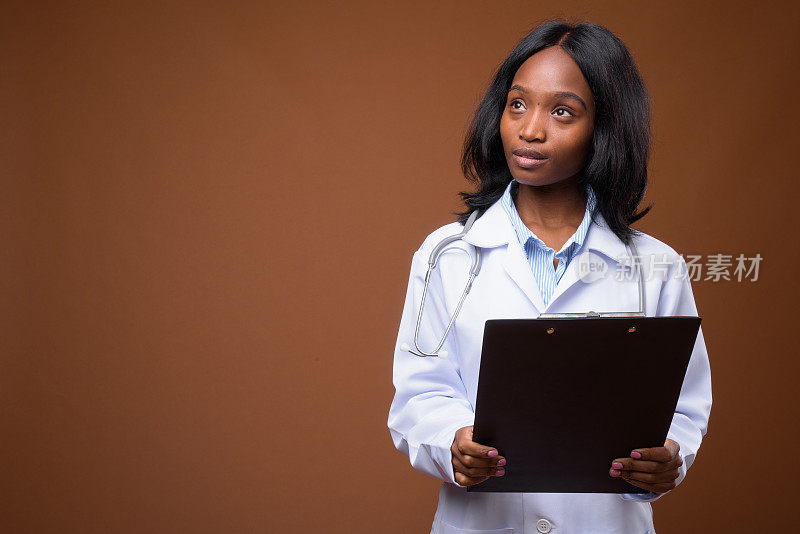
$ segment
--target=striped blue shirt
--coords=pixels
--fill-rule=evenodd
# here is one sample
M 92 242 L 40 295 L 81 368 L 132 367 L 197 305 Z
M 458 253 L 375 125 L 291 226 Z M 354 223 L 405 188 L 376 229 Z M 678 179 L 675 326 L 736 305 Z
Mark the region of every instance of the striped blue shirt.
M 510 219 L 520 243 L 524 250 L 539 288 L 545 306 L 547 306 L 559 280 L 560 280 L 568 265 L 581 246 L 591 223 L 591 213 L 596 204 L 596 199 L 591 187 L 587 187 L 587 205 L 583 219 L 576 231 L 564 244 L 558 252 L 548 246 L 525 225 L 519 215 L 512 199 L 512 187 L 517 180 L 512 180 L 508 185 L 500 201 Z M 558 266 L 554 268 L 554 257 L 559 259 Z M 514 189 L 514 199 L 518 189 L 517 185 Z

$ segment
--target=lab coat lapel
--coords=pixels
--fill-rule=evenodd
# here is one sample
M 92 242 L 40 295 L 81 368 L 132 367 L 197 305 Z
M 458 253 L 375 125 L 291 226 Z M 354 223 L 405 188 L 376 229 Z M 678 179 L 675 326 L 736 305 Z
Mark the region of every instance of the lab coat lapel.
M 556 287 L 547 308 L 550 309 L 559 297 L 565 293 L 575 284 L 580 282 L 579 273 L 575 262 L 579 255 L 586 251 L 602 254 L 605 258 L 608 266 L 612 273 L 620 259 L 628 253 L 625 245 L 608 226 L 601 214 L 596 211 L 595 218 L 588 230 L 582 247 L 577 251 Z
M 491 248 L 506 245 L 506 249 L 502 256 L 502 265 L 509 276 L 540 314 L 545 307 L 544 303 L 530 265 L 509 219 L 498 199 L 475 222 L 469 232 L 465 233 L 464 240 L 474 245 L 483 248 Z
M 508 244 L 503 260 L 503 266 L 506 271 L 531 302 L 540 314 L 545 308 L 544 302 L 529 262 L 521 245 L 517 238 Z

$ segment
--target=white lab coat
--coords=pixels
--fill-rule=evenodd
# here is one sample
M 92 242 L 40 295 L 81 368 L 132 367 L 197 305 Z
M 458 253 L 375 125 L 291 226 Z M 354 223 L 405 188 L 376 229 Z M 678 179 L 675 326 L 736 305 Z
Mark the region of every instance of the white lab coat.
M 416 356 L 399 348 L 405 343 L 413 347 L 414 333 L 430 251 L 443 237 L 459 233 L 464 226 L 454 221 L 431 232 L 413 256 L 409 282 L 394 354 L 393 380 L 396 390 L 388 415 L 388 426 L 396 448 L 408 456 L 413 468 L 442 480 L 431 534 L 531 533 L 577 534 L 594 533 L 636 534 L 655 533 L 651 502 L 661 497 L 655 494 L 482 493 L 469 492 L 455 481 L 450 449 L 456 430 L 473 424 L 484 324 L 490 318 L 535 318 L 542 312 L 637 311 L 639 307 L 637 278 L 621 281 L 613 274 L 589 283 L 583 281 L 576 270 L 568 268 L 554 291 L 549 306 L 545 307 L 529 264 L 506 213 L 498 200 L 476 221 L 463 240 L 482 249 L 482 267 L 443 348 L 449 352 L 449 359 Z M 682 481 L 693 462 L 707 428 L 712 401 L 709 361 L 701 328 L 697 336 L 668 436 L 679 444 L 683 461 L 677 483 Z M 685 269 L 685 262 L 671 247 L 644 233 L 634 239 L 642 260 L 646 278 L 646 316 L 698 316 L 688 277 L 675 276 L 675 269 Z M 419 348 L 430 353 L 437 346 L 463 291 L 472 261 L 470 246 L 459 240 L 447 246 L 432 274 L 419 335 Z M 618 260 L 629 257 L 626 247 L 606 225 L 600 214 L 589 229 L 581 250 L 601 255 L 614 274 Z M 640 444 L 644 448 L 664 444 Z

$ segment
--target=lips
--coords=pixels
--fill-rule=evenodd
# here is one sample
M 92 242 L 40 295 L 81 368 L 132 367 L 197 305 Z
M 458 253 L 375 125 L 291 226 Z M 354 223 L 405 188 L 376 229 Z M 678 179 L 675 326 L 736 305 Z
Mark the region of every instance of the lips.
M 545 159 L 548 157 L 540 152 L 532 148 L 528 147 L 522 147 L 511 152 L 515 155 L 520 156 L 525 158 L 536 159 Z
M 526 148 L 522 148 L 513 151 L 513 160 L 518 167 L 524 169 L 535 169 L 543 165 L 550 160 L 545 155 L 533 149 Z

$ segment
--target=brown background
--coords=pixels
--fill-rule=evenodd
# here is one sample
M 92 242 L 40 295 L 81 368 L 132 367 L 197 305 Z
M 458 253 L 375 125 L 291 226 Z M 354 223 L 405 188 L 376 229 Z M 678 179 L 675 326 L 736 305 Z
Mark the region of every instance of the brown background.
M 391 443 L 385 420 L 392 395 L 391 364 L 412 252 L 431 230 L 453 220 L 458 190 L 468 188 L 457 167 L 466 124 L 494 69 L 527 31 L 545 18 L 563 16 L 603 24 L 620 36 L 633 52 L 653 98 L 655 132 L 648 200 L 655 209 L 637 226 L 686 254 L 763 255 L 758 282 L 694 282 L 712 366 L 714 400 L 709 433 L 684 484 L 654 505 L 658 533 L 786 531 L 796 523 L 797 451 L 797 199 L 799 14 L 797 3 L 673 2 L 667 8 L 621 2 L 567 2 L 557 11 L 532 2 L 488 3 L 459 1 L 428 4 L 216 2 L 4 3 L 0 20 L 0 161 L 4 190 L 2 249 L 3 328 L 0 379 L 0 525 L 5 532 L 428 532 L 436 504 L 437 480 L 417 473 Z

